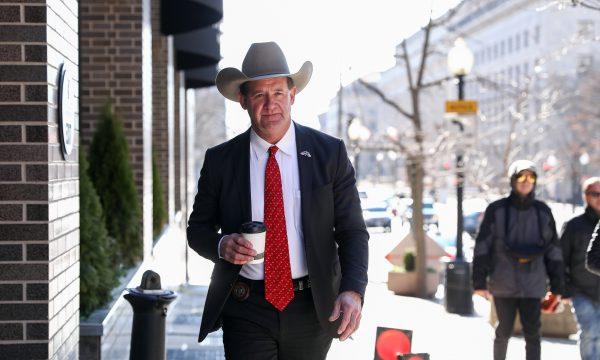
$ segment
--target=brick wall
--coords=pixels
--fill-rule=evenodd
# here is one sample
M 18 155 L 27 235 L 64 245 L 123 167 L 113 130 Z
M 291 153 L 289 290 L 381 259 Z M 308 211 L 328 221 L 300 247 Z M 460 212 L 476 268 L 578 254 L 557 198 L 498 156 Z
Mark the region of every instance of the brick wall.
M 58 67 L 64 62 L 70 66 L 72 80 L 78 84 L 77 2 L 65 0 L 9 1 L 0 4 L 0 353 L 2 358 L 55 358 L 68 359 L 77 357 L 79 311 L 79 245 L 78 150 L 76 145 L 71 155 L 65 161 L 60 150 L 57 120 L 57 87 Z
M 130 160 L 143 214 L 144 254 L 149 254 L 152 232 L 152 212 L 151 203 L 152 183 L 151 179 L 152 107 L 151 33 L 144 30 L 150 30 L 150 0 L 111 0 L 102 2 L 91 0 L 81 0 L 80 6 L 81 114 L 81 145 L 87 149 L 93 137 L 103 107 L 109 100 L 114 106 L 115 111 L 122 121 L 130 152 Z

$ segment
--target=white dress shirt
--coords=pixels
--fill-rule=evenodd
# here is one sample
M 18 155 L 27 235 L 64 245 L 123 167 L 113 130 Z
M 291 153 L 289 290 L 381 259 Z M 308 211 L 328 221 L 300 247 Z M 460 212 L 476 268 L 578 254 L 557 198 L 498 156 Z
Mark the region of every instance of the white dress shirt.
M 293 122 L 284 136 L 276 145 L 279 149 L 275 155 L 279 168 L 281 176 L 285 218 L 292 278 L 296 279 L 307 275 L 308 271 L 303 240 L 301 217 L 301 197 L 298 162 L 298 157 L 296 145 L 295 128 Z M 251 128 L 250 133 L 250 180 L 252 221 L 264 222 L 264 199 L 265 173 L 268 156 L 268 149 L 273 145 L 263 139 Z M 264 280 L 264 263 L 246 264 L 241 267 L 240 275 L 253 280 Z

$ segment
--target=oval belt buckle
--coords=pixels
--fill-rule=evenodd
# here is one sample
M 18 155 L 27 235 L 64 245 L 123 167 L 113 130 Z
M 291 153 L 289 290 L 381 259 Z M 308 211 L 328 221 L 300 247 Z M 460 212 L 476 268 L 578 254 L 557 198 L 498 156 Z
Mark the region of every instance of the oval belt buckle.
M 232 290 L 232 295 L 235 299 L 239 301 L 243 301 L 247 299 L 249 296 L 250 289 L 249 285 L 243 282 L 237 281 L 239 282 L 236 282 Z

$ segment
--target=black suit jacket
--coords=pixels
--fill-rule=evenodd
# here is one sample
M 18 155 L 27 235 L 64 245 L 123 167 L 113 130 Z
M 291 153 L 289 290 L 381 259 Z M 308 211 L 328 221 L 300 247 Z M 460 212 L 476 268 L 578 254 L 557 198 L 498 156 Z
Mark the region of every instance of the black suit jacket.
M 320 322 L 334 336 L 338 335 L 328 320 L 339 292 L 351 290 L 364 296 L 367 280 L 368 248 L 368 235 L 363 218 L 352 165 L 349 161 L 343 141 L 306 127 L 293 123 L 295 127 L 301 194 L 301 212 L 305 251 L 315 307 Z M 244 133 L 207 151 L 198 184 L 198 190 L 188 224 L 187 237 L 189 246 L 199 254 L 215 263 L 205 304 L 199 336 L 199 342 L 221 326 L 220 314 L 242 267 L 218 258 L 217 248 L 220 239 L 224 234 L 239 233 L 241 224 L 252 220 L 250 197 L 250 129 Z M 310 156 L 301 155 L 305 150 Z

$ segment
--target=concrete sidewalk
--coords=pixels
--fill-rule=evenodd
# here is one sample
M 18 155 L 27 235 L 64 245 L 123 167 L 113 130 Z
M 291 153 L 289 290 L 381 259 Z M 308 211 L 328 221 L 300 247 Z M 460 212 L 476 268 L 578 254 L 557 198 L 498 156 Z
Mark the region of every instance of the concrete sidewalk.
M 488 324 L 489 304 L 482 299 L 476 298 L 476 315 L 467 317 L 446 313 L 440 301 L 397 296 L 387 290 L 385 283 L 371 283 L 368 288 L 365 306 L 360 329 L 353 336 L 354 340 L 340 341 L 334 340 L 328 359 L 372 359 L 374 354 L 375 334 L 378 326 L 413 330 L 413 352 L 428 352 L 433 360 L 461 360 L 468 359 L 479 360 L 492 358 L 493 328 Z M 207 287 L 200 285 L 183 287 L 179 290 L 180 298 L 172 305 L 167 322 L 167 359 L 223 359 L 222 335 L 220 331 L 213 333 L 201 344 L 196 343 Z M 575 339 L 554 339 L 544 338 L 542 344 L 542 359 L 579 359 L 578 349 Z M 522 337 L 514 337 L 509 344 L 508 359 L 525 359 L 524 342 Z
M 201 344 L 197 342 L 203 308 L 208 286 L 196 285 L 190 285 L 178 289 L 178 299 L 171 305 L 167 320 L 167 337 L 166 341 L 167 359 L 172 360 L 191 360 L 199 359 L 204 360 L 223 359 L 224 355 L 222 343 L 222 331 L 212 332 Z

